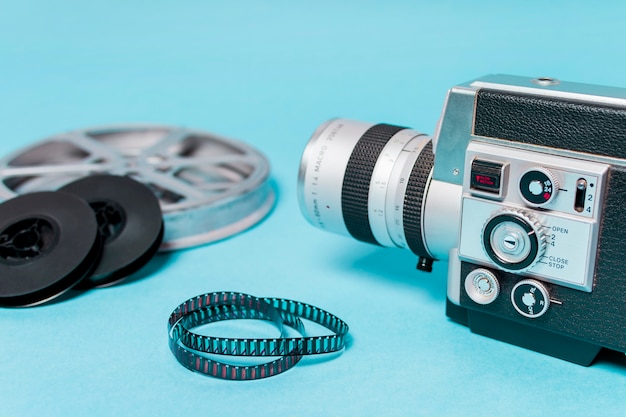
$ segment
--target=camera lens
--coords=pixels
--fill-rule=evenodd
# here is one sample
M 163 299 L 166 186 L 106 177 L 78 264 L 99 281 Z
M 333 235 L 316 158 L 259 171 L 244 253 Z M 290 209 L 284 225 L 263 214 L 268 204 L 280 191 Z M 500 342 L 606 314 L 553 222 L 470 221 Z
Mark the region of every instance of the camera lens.
M 342 119 L 334 119 L 323 124 L 315 131 L 304 151 L 300 166 L 298 181 L 298 193 L 301 210 L 308 221 L 318 228 L 350 236 L 358 240 L 383 246 L 407 248 L 422 258 L 431 258 L 423 236 L 423 210 L 434 160 L 431 137 L 407 128 L 385 124 L 374 124 Z

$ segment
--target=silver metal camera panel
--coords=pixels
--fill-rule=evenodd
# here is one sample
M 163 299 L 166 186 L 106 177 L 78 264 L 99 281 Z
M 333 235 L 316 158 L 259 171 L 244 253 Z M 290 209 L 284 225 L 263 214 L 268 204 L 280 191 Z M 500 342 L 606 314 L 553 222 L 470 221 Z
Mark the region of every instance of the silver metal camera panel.
M 442 112 L 433 140 L 435 144 L 435 162 L 431 184 L 442 183 L 451 189 L 455 186 L 461 188 L 466 177 L 466 151 L 471 141 L 479 141 L 490 144 L 505 144 L 511 148 L 528 149 L 532 152 L 540 152 L 546 154 L 556 154 L 563 158 L 583 159 L 603 164 L 626 165 L 626 161 L 599 155 L 583 154 L 565 149 L 553 149 L 548 147 L 534 146 L 519 142 L 514 143 L 491 138 L 478 137 L 473 134 L 475 104 L 477 91 L 482 88 L 489 88 L 514 93 L 519 93 L 566 99 L 583 103 L 588 102 L 610 105 L 626 106 L 626 89 L 568 82 L 550 83 L 536 83 L 530 78 L 498 74 L 486 76 L 454 87 L 448 91 Z M 573 283 L 568 286 L 587 291 L 591 291 L 593 274 L 584 279 L 584 284 Z M 458 294 L 450 289 L 452 281 L 458 281 L 459 277 L 449 276 L 448 292 L 450 300 L 458 303 Z M 450 255 L 449 260 L 449 275 L 458 270 L 460 259 Z M 472 249 L 481 253 L 476 259 L 486 257 L 480 244 Z M 480 236 L 483 226 L 482 221 L 475 225 L 475 232 Z M 594 226 L 593 233 L 593 245 L 597 245 L 597 226 Z M 590 268 L 595 256 L 592 251 L 587 253 L 591 255 Z M 556 278 L 563 285 L 570 281 Z M 462 204 L 458 202 L 450 201 L 450 204 Z M 557 263 L 561 263 L 562 259 L 557 259 Z M 583 282 L 577 278 L 575 282 Z
M 546 281 L 589 292 L 592 288 L 599 229 L 600 206 L 604 188 L 604 179 L 609 166 L 593 162 L 545 154 L 475 141 L 469 144 L 466 159 L 459 252 L 461 259 L 538 278 Z M 479 160 L 497 161 L 509 167 L 508 179 L 502 182 L 501 191 L 504 197 L 501 201 L 486 198 L 484 191 L 473 189 L 470 176 L 480 174 L 472 170 L 472 162 Z M 539 196 L 547 201 L 538 210 L 536 203 L 529 203 L 520 191 L 521 179 L 529 172 L 541 175 L 549 171 L 554 178 L 549 184 L 560 184 L 559 190 L 539 187 Z M 576 211 L 577 184 L 583 178 L 589 185 L 584 192 L 584 211 Z M 538 247 L 532 249 L 532 242 Z

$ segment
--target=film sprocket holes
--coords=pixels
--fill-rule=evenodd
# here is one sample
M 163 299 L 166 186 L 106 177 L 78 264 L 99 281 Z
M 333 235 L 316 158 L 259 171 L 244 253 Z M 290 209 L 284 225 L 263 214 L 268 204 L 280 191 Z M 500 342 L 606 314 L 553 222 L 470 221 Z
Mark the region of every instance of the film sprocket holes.
M 589 365 L 603 348 L 626 353 L 626 281 L 624 277 L 626 178 L 626 89 L 562 82 L 549 78 L 532 79 L 504 75 L 491 75 L 451 88 L 433 139 L 408 128 L 338 119 L 322 124 L 313 135 L 302 156 L 298 185 L 300 207 L 307 220 L 321 229 L 344 234 L 369 243 L 410 249 L 419 256 L 418 269 L 431 270 L 433 260 L 449 259 L 446 314 L 474 332 L 583 365 Z
M 182 365 L 193 371 L 218 378 L 233 380 L 253 380 L 277 375 L 291 368 L 298 363 L 303 356 L 339 352 L 344 349 L 349 329 L 347 324 L 335 315 L 312 305 L 288 299 L 264 297 L 260 298 L 237 292 L 213 292 L 191 298 L 179 305 L 172 313 L 168 321 L 168 334 L 170 350 Z M 233 319 L 258 319 L 271 321 L 280 331 L 280 338 L 234 338 L 214 337 L 195 333 L 190 329 L 219 321 Z M 224 362 L 224 358 L 229 356 L 236 357 L 275 357 L 268 362 L 251 365 L 237 364 Z M 312 322 L 326 329 L 330 334 L 312 336 L 307 334 L 306 327 L 301 319 Z M 295 337 L 284 331 L 286 326 L 291 328 L 299 335 Z

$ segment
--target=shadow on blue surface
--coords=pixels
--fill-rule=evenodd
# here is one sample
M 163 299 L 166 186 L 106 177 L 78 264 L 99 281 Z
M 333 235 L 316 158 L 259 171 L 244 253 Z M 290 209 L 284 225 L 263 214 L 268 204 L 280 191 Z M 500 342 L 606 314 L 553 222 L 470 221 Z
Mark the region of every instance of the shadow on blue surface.
M 119 281 L 111 285 L 110 287 L 126 285 L 138 281 L 149 278 L 158 271 L 166 268 L 167 265 L 174 261 L 175 253 L 169 252 L 164 253 L 160 253 L 155 256 L 145 265 L 142 268 Z M 53 305 L 82 297 L 87 295 L 91 292 L 100 290 L 98 288 L 82 289 L 73 288 L 40 305 L 45 306 Z
M 603 349 L 599 354 L 591 366 L 597 366 L 611 368 L 615 370 L 626 371 L 626 354 L 620 352 Z
M 339 254 L 333 261 L 339 269 L 362 272 L 364 277 L 371 278 L 387 282 L 391 285 L 404 285 L 412 287 L 417 291 L 428 293 L 433 300 L 444 303 L 446 299 L 447 261 L 434 262 L 432 274 L 416 270 L 417 256 L 407 250 L 391 248 L 384 248 L 372 246 L 370 252 L 360 251 L 347 251 Z

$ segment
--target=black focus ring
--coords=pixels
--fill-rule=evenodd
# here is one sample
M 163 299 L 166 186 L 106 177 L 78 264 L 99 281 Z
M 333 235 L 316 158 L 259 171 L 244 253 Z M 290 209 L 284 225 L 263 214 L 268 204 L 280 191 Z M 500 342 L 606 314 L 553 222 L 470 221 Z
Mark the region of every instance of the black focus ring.
M 432 141 L 429 141 L 420 154 L 413 167 L 407 183 L 403 209 L 403 223 L 406 240 L 410 250 L 417 255 L 424 258 L 431 259 L 425 244 L 422 232 L 422 207 L 429 176 L 434 163 L 434 155 L 432 149 Z
M 348 231 L 355 239 L 369 243 L 378 244 L 371 229 L 368 213 L 368 197 L 371 179 L 378 157 L 389 140 L 398 132 L 406 128 L 387 124 L 377 124 L 368 129 L 356 144 L 347 164 L 342 189 L 342 210 L 344 222 Z

